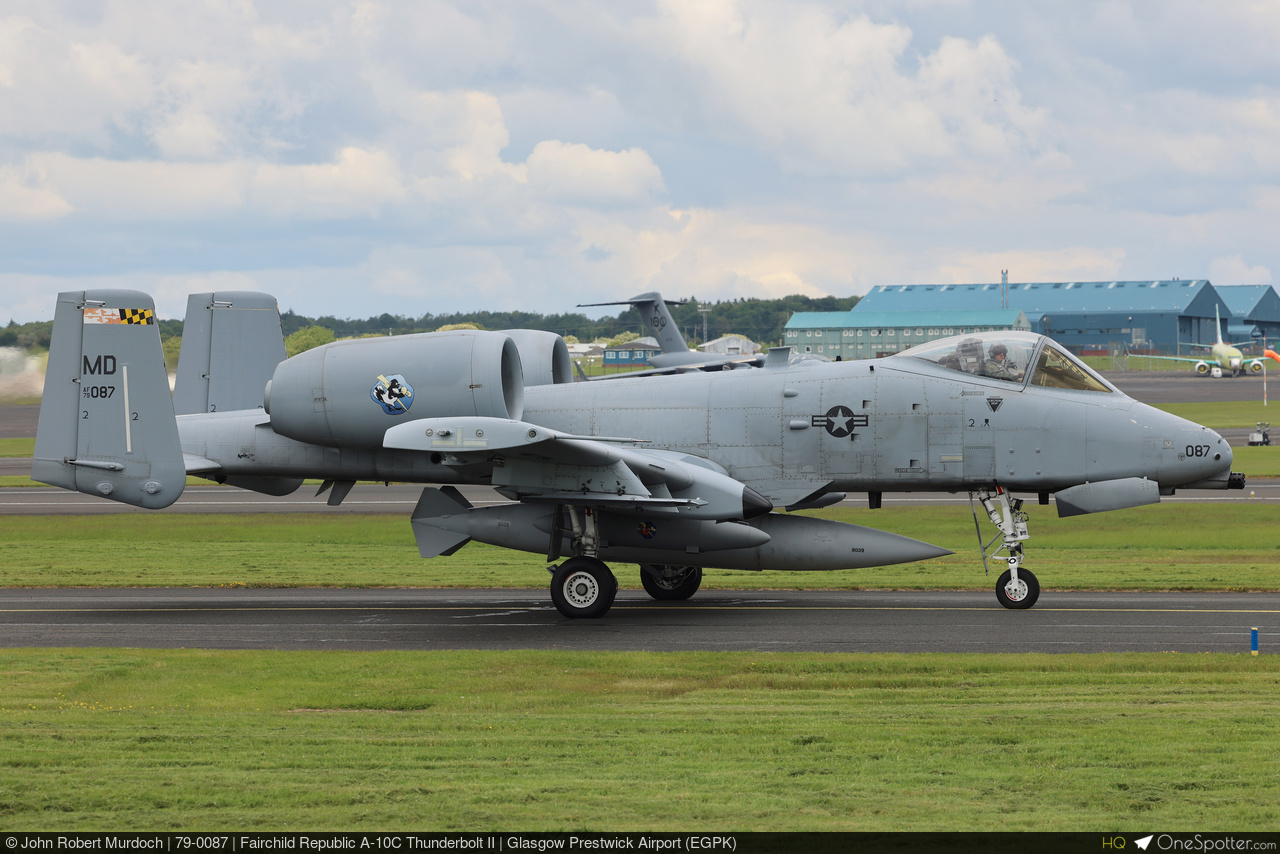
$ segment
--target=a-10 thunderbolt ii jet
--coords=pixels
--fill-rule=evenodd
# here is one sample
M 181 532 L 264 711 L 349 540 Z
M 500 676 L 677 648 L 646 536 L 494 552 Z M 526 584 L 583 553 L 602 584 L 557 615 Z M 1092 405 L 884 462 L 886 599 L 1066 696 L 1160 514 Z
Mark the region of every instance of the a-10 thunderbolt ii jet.
M 146 508 L 164 508 L 178 499 L 188 473 L 271 494 L 288 494 L 309 477 L 323 480 L 335 505 L 358 479 L 429 483 L 410 518 L 422 556 L 450 555 L 472 540 L 546 555 L 552 566 L 551 599 L 568 618 L 601 616 L 612 604 L 618 582 L 604 561 L 638 563 L 645 589 L 658 599 L 685 599 L 697 591 L 703 568 L 821 570 L 888 565 L 946 555 L 947 549 L 870 528 L 778 511 L 828 506 L 850 491 L 867 492 L 874 509 L 885 492 L 967 492 L 996 526 L 1000 557 L 996 597 L 1006 608 L 1030 608 L 1040 592 L 1036 576 L 1022 565 L 1028 518 L 1014 492 L 1055 498 L 1061 516 L 1152 504 L 1177 488 L 1242 488 L 1244 477 L 1230 472 L 1233 451 L 1211 430 L 1132 400 L 1048 338 L 1028 333 L 990 332 L 938 340 L 887 358 L 867 361 L 790 363 L 785 349 L 772 350 L 760 369 L 573 384 L 565 343 L 552 333 L 465 331 L 340 341 L 285 359 L 275 299 L 256 293 L 197 294 L 190 299 L 175 393 L 170 397 L 151 297 L 129 290 L 63 292 L 58 300 L 32 474 L 43 482 Z M 491 484 L 513 503 L 482 508 L 471 506 L 451 484 Z

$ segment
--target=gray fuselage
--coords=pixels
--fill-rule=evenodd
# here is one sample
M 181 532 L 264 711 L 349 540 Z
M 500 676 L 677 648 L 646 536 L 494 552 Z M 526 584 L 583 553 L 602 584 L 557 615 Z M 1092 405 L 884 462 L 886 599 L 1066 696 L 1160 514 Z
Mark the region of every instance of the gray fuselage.
M 774 368 L 527 387 L 522 421 L 577 435 L 636 438 L 642 448 L 683 452 L 705 458 L 781 506 L 820 491 L 959 491 L 988 484 L 1023 491 L 1053 491 L 1082 483 L 1134 477 L 1158 481 L 1163 491 L 1225 475 L 1232 462 L 1231 448 L 1216 432 L 1140 403 L 1121 393 L 1040 387 L 961 374 L 915 358 L 901 357 L 869 361 L 809 362 Z M 381 449 L 331 448 L 299 442 L 276 434 L 263 410 L 179 416 L 183 452 L 219 462 L 222 475 L 455 483 L 488 481 L 487 465 L 458 468 L 436 454 Z M 369 400 L 354 400 L 342 405 L 369 406 Z M 388 415 L 387 427 L 404 422 Z

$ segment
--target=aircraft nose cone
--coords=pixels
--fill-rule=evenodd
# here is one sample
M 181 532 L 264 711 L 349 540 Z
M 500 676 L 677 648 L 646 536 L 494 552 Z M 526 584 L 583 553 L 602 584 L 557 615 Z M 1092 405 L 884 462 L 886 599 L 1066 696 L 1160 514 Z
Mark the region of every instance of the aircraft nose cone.
M 750 519 L 767 514 L 773 510 L 774 506 L 768 499 L 749 487 L 744 487 L 742 498 L 744 519 Z
M 1178 469 L 1181 473 L 1184 483 L 1225 480 L 1229 474 L 1233 460 L 1233 453 L 1231 447 L 1217 432 L 1210 429 L 1196 426 L 1183 432 L 1176 449 L 1180 458 Z

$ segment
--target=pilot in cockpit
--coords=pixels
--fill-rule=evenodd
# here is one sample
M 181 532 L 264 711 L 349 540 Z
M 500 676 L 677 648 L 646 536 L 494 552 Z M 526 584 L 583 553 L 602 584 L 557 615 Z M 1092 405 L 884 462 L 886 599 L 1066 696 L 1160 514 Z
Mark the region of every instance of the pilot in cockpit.
M 984 364 L 982 373 L 987 376 L 1000 379 L 1013 380 L 1020 380 L 1022 375 L 1017 364 L 1008 359 L 1008 347 L 1002 343 L 997 343 L 992 345 L 989 351 L 989 357 Z

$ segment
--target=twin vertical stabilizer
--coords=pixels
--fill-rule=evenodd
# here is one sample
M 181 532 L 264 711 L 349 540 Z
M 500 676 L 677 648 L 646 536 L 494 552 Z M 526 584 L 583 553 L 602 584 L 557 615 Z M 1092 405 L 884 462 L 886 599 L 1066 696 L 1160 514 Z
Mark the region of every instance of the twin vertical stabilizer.
M 146 293 L 124 290 L 91 290 L 60 293 L 58 297 L 31 474 L 41 482 L 155 510 L 172 504 L 182 492 L 186 476 L 153 301 Z
M 189 295 L 180 356 L 173 396 L 173 408 L 178 415 L 263 408 L 263 389 L 278 364 L 287 358 L 277 301 L 272 295 L 257 292 L 224 291 Z

